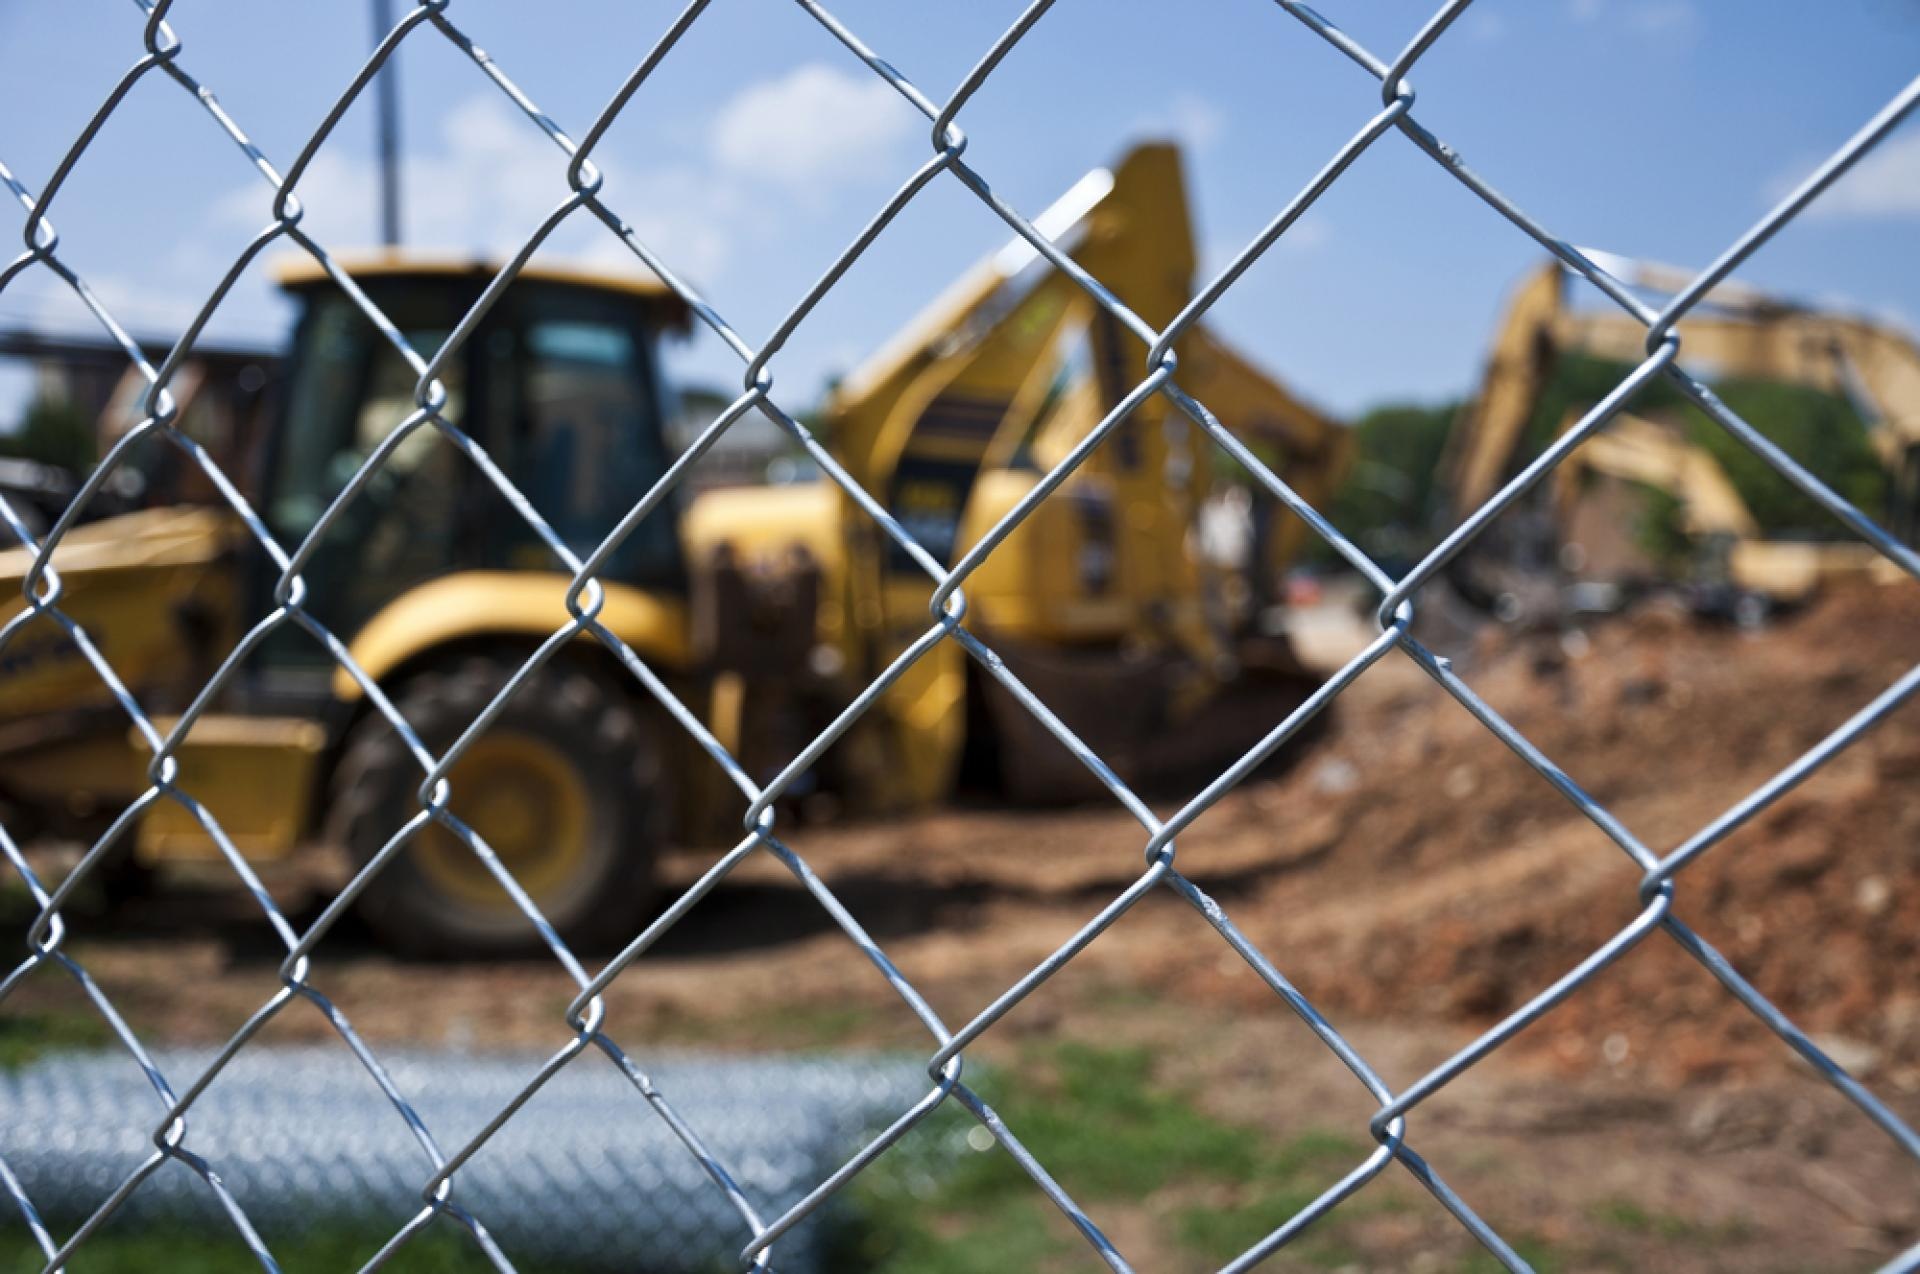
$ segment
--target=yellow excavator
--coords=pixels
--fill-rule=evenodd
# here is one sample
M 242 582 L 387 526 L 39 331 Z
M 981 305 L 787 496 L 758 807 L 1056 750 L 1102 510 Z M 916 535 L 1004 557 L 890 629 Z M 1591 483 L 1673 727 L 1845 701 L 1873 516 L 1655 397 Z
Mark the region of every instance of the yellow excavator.
M 1284 650 L 1256 635 L 1259 579 L 1289 560 L 1301 529 L 1289 519 L 1236 571 L 1210 565 L 1194 547 L 1202 512 L 1220 480 L 1205 437 L 1156 397 L 1123 425 L 967 579 L 968 626 L 1129 782 L 1213 772 L 1271 728 L 1304 693 Z M 930 624 L 931 580 L 838 485 L 821 480 L 670 497 L 605 562 L 603 623 L 638 653 L 758 780 L 777 771 Z M 836 388 L 820 427 L 839 463 L 939 561 L 955 562 L 1144 375 L 1146 349 L 1019 240 L 975 269 Z M 594 945 L 630 935 L 650 911 L 656 847 L 737 832 L 746 802 L 611 654 L 582 637 L 526 683 L 450 772 L 451 810 L 479 832 L 563 936 Z M 425 428 L 400 445 L 339 517 L 304 571 L 307 611 L 340 639 L 436 756 L 451 744 L 541 640 L 567 624 L 568 575 L 462 450 Z M 589 553 L 668 466 L 659 345 L 688 319 L 675 295 L 651 282 L 536 267 L 521 272 L 444 371 L 448 418 L 481 444 L 573 551 Z M 206 806 L 250 862 L 287 863 L 328 846 L 363 862 L 416 811 L 422 771 L 352 678 L 306 633 L 289 625 L 260 647 L 183 743 L 177 783 Z M 65 585 L 61 600 L 150 714 L 179 712 L 244 630 L 271 610 L 275 570 L 228 509 L 173 506 L 75 525 L 53 555 Z M 1082 790 L 1081 766 L 948 640 L 895 682 L 795 788 L 856 812 L 906 810 L 946 799 L 972 779 L 1022 798 Z M 300 542 L 373 447 L 412 410 L 415 377 L 345 293 L 315 266 L 281 273 L 299 308 L 277 412 L 245 489 L 280 544 Z M 147 749 L 59 626 L 29 623 L 0 654 L 0 797 L 9 829 L 90 838 L 146 786 Z M 1193 237 L 1176 150 L 1154 143 L 1081 180 L 1037 224 L 1147 322 L 1164 325 L 1192 296 Z M 436 824 L 427 826 L 360 896 L 365 919 L 388 943 L 414 952 L 511 950 L 533 933 L 466 846 Z M 1313 501 L 1325 500 L 1347 461 L 1347 434 L 1199 327 L 1177 345 L 1181 382 Z M 435 349 L 492 279 L 494 267 L 386 255 L 345 269 L 418 350 Z M 211 861 L 218 850 L 183 809 L 161 800 L 129 834 L 136 863 Z M 17 612 L 31 557 L 21 548 L 0 554 L 0 623 Z
M 1868 544 L 1831 538 L 1769 536 L 1723 464 L 1686 431 L 1684 405 L 1621 413 L 1569 456 L 1532 498 L 1510 509 L 1456 565 L 1451 577 L 1459 594 L 1510 619 L 1537 618 L 1568 608 L 1610 608 L 1647 587 L 1682 584 L 1699 608 L 1745 621 L 1808 598 L 1823 584 L 1843 577 L 1882 576 L 1892 569 Z M 1883 322 L 1723 283 L 1679 324 L 1684 363 L 1699 375 L 1800 386 L 1844 401 L 1865 430 L 1865 444 L 1886 475 L 1881 510 L 1893 532 L 1912 543 L 1920 504 L 1920 349 L 1909 334 Z M 1494 341 L 1478 391 L 1456 419 L 1442 460 L 1447 526 L 1479 505 L 1584 415 L 1593 403 L 1575 399 L 1553 420 L 1541 417 L 1549 392 L 1569 356 L 1624 367 L 1644 358 L 1645 327 L 1620 310 L 1578 309 L 1567 304 L 1568 271 L 1551 261 L 1527 276 L 1515 290 Z M 1607 255 L 1615 275 L 1646 295 L 1673 295 L 1691 281 L 1681 270 Z M 1660 519 L 1688 550 L 1678 563 L 1635 532 Z

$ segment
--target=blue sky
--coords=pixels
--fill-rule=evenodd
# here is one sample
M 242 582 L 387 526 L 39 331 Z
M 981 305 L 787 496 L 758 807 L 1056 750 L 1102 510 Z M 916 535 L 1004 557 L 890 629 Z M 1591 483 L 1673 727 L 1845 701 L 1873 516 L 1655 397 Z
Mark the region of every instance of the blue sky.
M 1685 265 L 1705 262 L 1920 71 L 1920 2 L 1898 0 L 1480 0 L 1417 68 L 1420 119 L 1549 226 L 1580 244 Z M 609 199 L 753 341 L 763 337 L 927 151 L 926 125 L 789 0 L 718 0 L 632 103 L 601 150 Z M 973 164 L 1030 214 L 1137 137 L 1170 134 L 1185 143 L 1205 265 L 1219 265 L 1291 196 L 1377 106 L 1377 84 L 1274 5 L 1256 0 L 1060 0 L 963 113 Z M 1470 387 L 1503 295 L 1539 251 L 1396 135 L 1385 137 L 1217 308 L 1217 326 L 1303 393 L 1342 414 L 1387 400 L 1447 398 Z M 185 93 L 153 74 L 109 123 L 52 209 L 66 256 L 136 332 L 174 331 L 267 216 L 271 193 Z M 498 253 L 515 245 L 564 194 L 563 159 L 451 45 L 425 29 L 402 50 L 409 239 L 421 248 Z M 356 68 L 370 41 L 367 8 L 354 0 L 180 0 L 171 15 L 188 67 L 283 168 Z M 1750 264 L 1743 280 L 1802 296 L 1832 297 L 1920 325 L 1920 119 Z M 797 408 L 930 300 L 957 272 L 1007 238 L 1005 227 L 955 182 L 939 182 L 915 203 L 802 328 L 774 367 Z M 140 46 L 141 14 L 126 0 L 10 0 L 0 12 L 0 160 L 36 190 Z M 679 8 L 656 0 L 455 0 L 449 14 L 576 137 Z M 933 98 L 943 98 L 1022 6 L 1014 0 L 837 0 L 831 8 Z M 335 249 L 370 243 L 375 227 L 370 101 L 346 118 L 303 187 L 309 227 Z M 1395 51 L 1432 11 L 1429 2 L 1322 0 L 1321 11 L 1381 53 Z M 258 270 L 215 317 L 216 336 L 273 344 L 289 317 Z M 85 317 L 37 270 L 0 293 L 0 324 L 76 329 Z M 556 257 L 618 263 L 625 251 L 585 218 L 554 245 Z M 683 379 L 731 380 L 736 368 L 711 339 L 679 354 Z

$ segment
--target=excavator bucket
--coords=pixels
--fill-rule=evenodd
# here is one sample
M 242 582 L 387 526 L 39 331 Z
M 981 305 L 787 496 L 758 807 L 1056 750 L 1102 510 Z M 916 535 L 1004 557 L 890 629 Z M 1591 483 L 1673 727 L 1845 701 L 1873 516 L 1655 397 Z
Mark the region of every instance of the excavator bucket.
M 1232 669 L 1200 669 L 1173 656 L 1120 649 L 1095 653 L 1028 647 L 998 650 L 1010 671 L 1123 782 L 1143 796 L 1186 796 L 1254 748 L 1315 690 L 1324 678 L 1303 665 L 1283 637 L 1240 642 Z M 981 682 L 1000 792 L 1023 804 L 1060 804 L 1096 799 L 1106 786 L 1006 688 L 989 679 Z M 1301 745 L 1322 733 L 1330 718 L 1323 711 L 1257 768 L 1260 774 L 1277 773 L 1301 753 Z

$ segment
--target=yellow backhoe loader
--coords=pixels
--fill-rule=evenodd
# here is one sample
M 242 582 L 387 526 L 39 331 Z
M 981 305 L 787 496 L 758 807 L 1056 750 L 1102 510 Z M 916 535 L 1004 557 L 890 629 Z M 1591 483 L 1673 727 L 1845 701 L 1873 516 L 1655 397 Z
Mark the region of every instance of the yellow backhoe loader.
M 1282 651 L 1253 637 L 1250 574 L 1286 562 L 1299 528 L 1288 526 L 1234 579 L 1202 563 L 1193 531 L 1216 480 L 1205 437 L 1156 399 L 1122 427 L 968 579 L 968 625 L 1130 781 L 1215 770 L 1274 725 L 1303 692 Z M 709 491 L 660 506 L 606 562 L 602 622 L 620 636 L 760 779 L 778 770 L 930 623 L 931 581 L 836 484 L 817 482 Z M 938 560 L 954 562 L 1144 374 L 1145 349 L 1022 243 L 985 261 L 836 389 L 822 426 L 838 460 Z M 562 935 L 594 944 L 632 933 L 651 907 L 654 848 L 737 830 L 746 804 L 606 650 L 584 637 L 539 671 L 450 772 L 451 808 L 490 844 Z M 565 625 L 568 576 L 460 449 L 425 429 L 399 447 L 343 513 L 304 572 L 307 610 L 338 637 L 436 755 L 453 741 L 541 640 Z M 676 297 L 656 284 L 535 267 L 520 274 L 446 369 L 447 417 L 484 446 L 557 533 L 584 557 L 667 467 L 658 342 L 686 321 Z M 270 864 L 330 845 L 363 862 L 416 811 L 422 772 L 355 683 L 310 636 L 289 626 L 262 647 L 184 742 L 177 784 L 207 806 L 248 859 Z M 178 712 L 245 628 L 270 611 L 275 572 L 231 512 L 170 506 L 75 526 L 54 555 L 66 588 L 61 600 L 150 713 Z M 947 799 L 971 773 L 1019 796 L 1058 795 L 1080 767 L 951 642 L 941 643 L 891 687 L 805 779 L 851 811 L 904 810 Z M 413 407 L 414 377 L 343 291 L 311 265 L 281 276 L 300 306 L 277 416 L 248 491 L 282 545 L 300 541 L 369 452 Z M 115 704 L 58 628 L 44 619 L 23 629 L 0 655 L 0 801 L 55 834 L 91 836 L 144 787 L 148 756 Z M 1080 182 L 1040 220 L 1044 232 L 1151 324 L 1166 323 L 1192 295 L 1192 236 L 1176 151 L 1150 144 Z M 361 895 L 365 918 L 391 944 L 414 951 L 511 949 L 533 936 L 509 899 L 459 840 L 432 824 Z M 1346 461 L 1346 434 L 1198 328 L 1178 345 L 1181 383 L 1275 460 L 1302 495 L 1324 500 Z M 418 350 L 433 350 L 478 297 L 494 269 L 384 256 L 347 269 Z M 162 800 L 138 821 L 130 850 L 144 864 L 208 860 L 217 849 L 184 811 Z M 0 553 L 0 582 L 17 594 L 29 556 Z
M 1744 619 L 1808 598 L 1823 582 L 1891 569 L 1868 544 L 1835 538 L 1769 536 L 1718 459 L 1685 431 L 1685 410 L 1653 409 L 1655 419 L 1625 411 L 1570 455 L 1533 499 L 1511 509 L 1457 565 L 1452 581 L 1466 598 L 1514 618 L 1564 608 L 1570 595 L 1605 608 L 1648 586 L 1683 584 L 1700 607 Z M 1679 324 L 1684 362 L 1698 374 L 1805 387 L 1846 401 L 1866 431 L 1865 443 L 1886 474 L 1881 510 L 1893 532 L 1912 543 L 1920 500 L 1920 350 L 1911 336 L 1883 322 L 1781 299 L 1737 285 L 1721 285 Z M 1567 356 L 1623 366 L 1644 358 L 1645 327 L 1616 308 L 1576 309 L 1567 304 L 1568 272 L 1552 261 L 1528 276 L 1515 291 L 1495 339 L 1480 387 L 1452 428 L 1443 465 L 1447 525 L 1477 507 L 1593 405 L 1577 399 L 1555 420 L 1541 420 L 1542 404 Z M 1670 295 L 1687 286 L 1689 275 L 1672 268 L 1609 257 L 1617 277 L 1647 294 Z M 1689 550 L 1681 563 L 1647 543 L 1646 521 L 1665 517 Z

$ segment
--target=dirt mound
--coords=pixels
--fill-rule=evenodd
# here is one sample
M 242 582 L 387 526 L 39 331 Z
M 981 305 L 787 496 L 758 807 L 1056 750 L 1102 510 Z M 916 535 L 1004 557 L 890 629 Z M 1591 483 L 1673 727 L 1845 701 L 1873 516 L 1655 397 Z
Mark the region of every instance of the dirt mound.
M 1637 911 L 1640 873 L 1627 856 L 1432 682 L 1401 662 L 1358 684 L 1325 748 L 1286 780 L 1248 791 L 1216 813 L 1251 836 L 1326 840 L 1310 871 L 1286 873 L 1226 902 L 1231 913 L 1317 1003 L 1367 1017 L 1430 1015 L 1488 1024 L 1520 1005 L 1627 924 Z M 1836 594 L 1756 635 L 1699 625 L 1682 615 L 1646 610 L 1572 638 L 1491 636 L 1464 668 L 1468 682 L 1658 855 L 1668 853 L 1855 713 L 1920 660 L 1920 589 L 1874 586 Z M 1674 909 L 1768 997 L 1852 1068 L 1889 1071 L 1900 1088 L 1920 1083 L 1920 712 L 1911 702 L 1680 875 Z M 1694 1079 L 1784 1058 L 1785 1048 L 1664 932 L 1657 932 L 1524 1036 L 1525 1046 L 1573 1067 L 1648 1065 Z M 1185 974 L 1196 991 L 1224 976 L 1197 964 Z M 1182 864 L 1206 881 L 1208 843 Z

